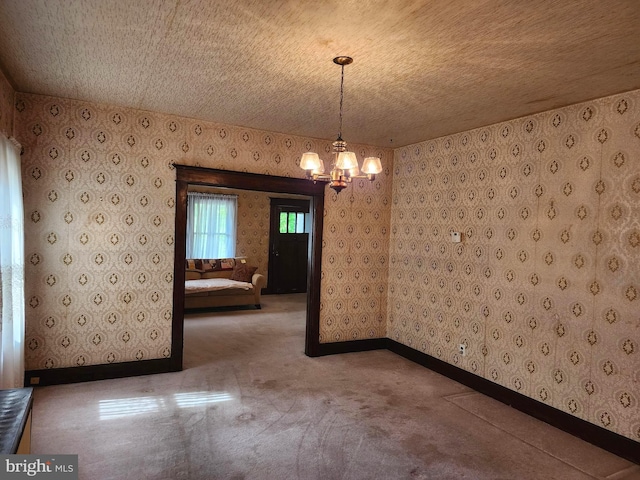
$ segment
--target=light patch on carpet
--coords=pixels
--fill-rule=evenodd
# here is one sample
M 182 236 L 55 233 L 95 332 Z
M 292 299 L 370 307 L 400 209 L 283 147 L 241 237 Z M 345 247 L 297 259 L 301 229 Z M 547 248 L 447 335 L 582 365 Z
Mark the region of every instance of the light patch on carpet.
M 161 399 L 154 397 L 139 397 L 133 398 L 107 400 L 101 400 L 99 404 L 100 420 L 106 420 L 149 413 L 159 412 Z
M 232 396 L 227 393 L 197 392 L 192 392 L 188 393 L 177 393 L 173 395 L 175 402 L 179 408 L 183 408 L 194 407 L 214 403 L 231 400 Z
M 229 393 L 223 392 L 219 393 L 203 391 L 201 392 L 190 392 L 176 393 L 171 396 L 156 396 L 136 397 L 120 399 L 99 400 L 99 416 L 100 420 L 108 420 L 130 416 L 155 413 L 168 408 L 172 408 L 172 403 L 179 408 L 189 408 L 201 406 L 208 404 L 231 400 L 233 398 Z

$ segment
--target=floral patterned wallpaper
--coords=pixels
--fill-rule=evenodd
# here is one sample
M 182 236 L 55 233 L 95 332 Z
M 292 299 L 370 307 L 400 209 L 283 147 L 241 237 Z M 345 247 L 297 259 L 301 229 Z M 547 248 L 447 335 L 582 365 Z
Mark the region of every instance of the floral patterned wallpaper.
M 638 441 L 640 436 L 640 90 L 399 148 L 395 152 L 389 284 L 388 337 L 583 419 Z M 452 243 L 449 231 L 462 232 L 462 243 Z M 459 343 L 466 345 L 466 356 L 458 354 Z
M 23 156 L 23 186 L 25 193 L 27 331 L 26 366 L 27 370 L 88 365 L 168 357 L 171 351 L 171 340 L 175 198 L 175 174 L 172 164 L 176 163 L 281 176 L 305 176 L 296 164 L 302 152 L 315 149 L 329 159 L 331 141 L 309 139 L 100 104 L 18 93 L 15 104 L 15 134 L 26 150 Z M 392 158 L 392 151 L 351 145 L 359 156 L 380 155 L 385 170 L 374 182 L 356 181 L 338 196 L 327 187 L 324 225 L 321 306 L 321 342 L 384 337 L 386 333 L 386 289 Z
M 266 192 L 258 192 L 240 191 L 238 195 L 238 211 L 236 247 L 236 256 L 247 258 L 250 265 L 257 267 L 257 273 L 261 273 L 268 280 L 269 243 L 270 223 L 270 197 L 274 195 Z
M 638 296 L 640 276 L 640 92 L 635 91 L 409 146 L 390 152 L 356 145 L 358 155 L 381 154 L 385 171 L 373 184 L 359 180 L 338 196 L 327 188 L 321 291 L 321 342 L 329 342 L 386 336 L 629 438 L 640 440 L 640 381 Z M 170 342 L 174 208 L 173 162 L 284 176 L 303 176 L 296 163 L 301 152 L 312 149 L 329 152 L 330 142 L 259 131 L 107 105 L 17 93 L 14 113 L 10 107 L 15 92 L 0 74 L 0 123 L 24 145 L 23 166 L 27 237 L 27 369 L 54 368 L 169 356 Z M 449 230 L 461 231 L 462 243 L 451 243 Z M 468 347 L 465 357 L 456 352 L 460 342 Z

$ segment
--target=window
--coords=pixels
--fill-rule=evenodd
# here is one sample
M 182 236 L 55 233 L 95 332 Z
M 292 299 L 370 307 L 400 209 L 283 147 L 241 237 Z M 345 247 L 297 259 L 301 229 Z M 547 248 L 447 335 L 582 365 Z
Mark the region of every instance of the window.
M 21 172 L 20 147 L 14 139 L 9 139 L 0 132 L 0 389 L 22 387 L 24 382 L 25 295 L 24 290 L 24 211 Z
M 229 195 L 188 192 L 186 248 L 186 258 L 229 258 L 235 256 L 237 216 L 237 195 Z
M 299 212 L 280 212 L 280 220 L 279 233 L 283 234 L 290 233 L 308 233 L 307 224 L 307 213 Z

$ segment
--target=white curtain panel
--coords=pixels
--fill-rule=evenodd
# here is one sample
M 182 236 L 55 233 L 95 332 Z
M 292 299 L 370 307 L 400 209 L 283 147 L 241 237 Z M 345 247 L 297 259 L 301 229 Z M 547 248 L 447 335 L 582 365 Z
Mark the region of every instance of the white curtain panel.
M 186 258 L 200 258 L 204 259 L 223 258 L 235 257 L 236 236 L 237 196 L 232 195 L 215 194 L 188 192 L 186 247 Z
M 0 325 L 2 341 L 0 347 L 0 389 L 24 387 L 24 350 L 25 328 L 24 267 L 24 222 L 20 154 L 20 145 L 14 140 L 8 138 L 0 132 L 0 313 Z

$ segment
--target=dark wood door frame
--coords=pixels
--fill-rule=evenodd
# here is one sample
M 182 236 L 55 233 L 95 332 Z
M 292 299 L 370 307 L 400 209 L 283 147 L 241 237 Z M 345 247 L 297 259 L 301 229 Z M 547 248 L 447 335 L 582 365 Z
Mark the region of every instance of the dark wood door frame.
M 320 356 L 319 327 L 321 266 L 324 200 L 325 184 L 321 182 L 315 183 L 304 179 L 281 177 L 181 165 L 176 165 L 176 197 L 174 271 L 171 365 L 174 370 L 181 370 L 183 365 L 184 335 L 184 296 L 186 237 L 187 192 L 189 184 L 215 186 L 257 191 L 305 195 L 311 197 L 312 229 L 309 240 L 306 331 L 305 338 L 305 354 L 309 356 Z

